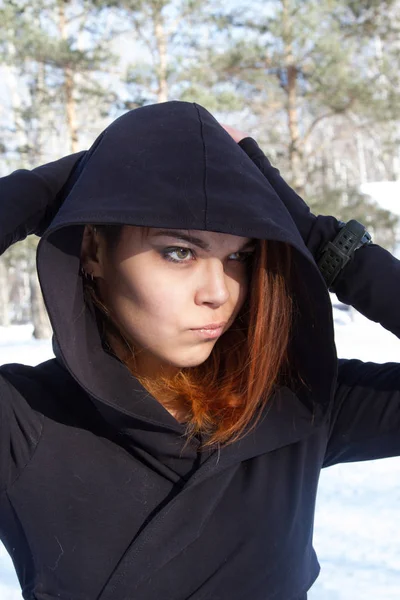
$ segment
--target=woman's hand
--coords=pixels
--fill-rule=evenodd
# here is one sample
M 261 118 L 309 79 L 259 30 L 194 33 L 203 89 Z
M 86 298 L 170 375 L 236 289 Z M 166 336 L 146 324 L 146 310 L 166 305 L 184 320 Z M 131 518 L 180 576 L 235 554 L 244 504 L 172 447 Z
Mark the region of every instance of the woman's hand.
M 234 140 L 238 143 L 245 138 L 249 137 L 249 135 L 243 132 L 228 125 L 224 124 L 221 123 L 221 125 Z

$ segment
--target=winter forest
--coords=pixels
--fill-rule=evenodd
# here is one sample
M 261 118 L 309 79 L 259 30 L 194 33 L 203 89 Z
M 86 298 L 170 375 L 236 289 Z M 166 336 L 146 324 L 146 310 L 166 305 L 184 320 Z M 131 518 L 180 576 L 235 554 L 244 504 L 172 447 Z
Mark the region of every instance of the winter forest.
M 299 193 L 305 197 L 315 213 L 332 214 L 342 219 L 355 218 L 363 222 L 386 249 L 394 248 L 398 219 L 359 191 L 364 182 L 394 181 L 400 178 L 399 130 L 400 67 L 400 3 L 396 0 L 255 0 L 251 3 L 241 0 L 122 0 L 4 0 L 0 2 L 0 176 L 19 168 L 28 169 L 89 147 L 104 128 L 124 111 L 147 104 L 176 99 L 199 102 L 223 122 L 249 132 Z M 35 271 L 35 250 L 38 239 L 28 239 L 10 249 L 0 259 L 0 325 L 33 323 L 36 338 L 49 338 L 50 332 Z

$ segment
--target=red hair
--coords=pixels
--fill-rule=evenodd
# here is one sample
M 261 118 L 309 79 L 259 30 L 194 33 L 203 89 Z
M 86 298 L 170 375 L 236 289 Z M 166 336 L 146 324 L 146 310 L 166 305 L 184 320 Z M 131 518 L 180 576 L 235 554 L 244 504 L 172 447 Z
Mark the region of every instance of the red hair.
M 186 436 L 189 440 L 198 433 L 206 437 L 203 447 L 237 441 L 257 424 L 276 386 L 282 383 L 288 370 L 288 350 L 293 314 L 293 305 L 289 285 L 291 277 L 291 252 L 288 244 L 266 240 L 258 240 L 256 250 L 249 266 L 249 291 L 243 306 L 231 327 L 219 338 L 207 360 L 196 367 L 182 368 L 173 378 L 161 377 L 155 381 L 140 377 L 135 372 L 134 348 L 123 336 L 116 320 L 97 295 L 95 285 L 85 281 L 85 297 L 90 298 L 98 310 L 103 327 L 103 334 L 130 371 L 153 396 L 169 398 L 162 404 L 168 409 L 184 408 L 187 418 Z M 104 225 L 96 227 L 111 247 L 117 243 L 122 226 Z M 147 235 L 149 228 L 142 228 L 142 235 Z

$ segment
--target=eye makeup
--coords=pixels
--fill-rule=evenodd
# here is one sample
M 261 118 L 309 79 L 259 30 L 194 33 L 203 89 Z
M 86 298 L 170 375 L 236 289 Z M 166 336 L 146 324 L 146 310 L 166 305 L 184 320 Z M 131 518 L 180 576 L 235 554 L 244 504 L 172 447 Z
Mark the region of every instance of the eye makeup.
M 176 263 L 185 263 L 189 262 L 188 260 L 172 258 L 172 254 L 181 252 L 182 251 L 191 253 L 195 258 L 195 252 L 191 249 L 186 247 L 178 246 L 172 246 L 174 247 L 169 247 L 162 250 L 161 254 L 165 260 Z M 242 251 L 235 252 L 230 255 L 235 254 L 240 256 L 240 258 L 235 260 L 239 263 L 244 263 L 250 260 L 250 259 L 254 254 L 255 250 L 251 251 L 246 252 Z

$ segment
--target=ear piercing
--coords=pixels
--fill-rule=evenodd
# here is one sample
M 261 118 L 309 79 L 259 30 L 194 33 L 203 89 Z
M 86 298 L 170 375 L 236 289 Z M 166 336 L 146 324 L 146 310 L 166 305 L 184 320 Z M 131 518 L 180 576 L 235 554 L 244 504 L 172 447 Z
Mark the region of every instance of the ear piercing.
M 90 280 L 93 284 L 94 278 L 93 273 L 90 273 L 90 274 L 85 271 L 83 267 L 81 267 L 81 274 L 86 278 L 84 279 Z

